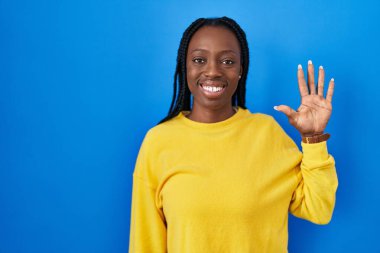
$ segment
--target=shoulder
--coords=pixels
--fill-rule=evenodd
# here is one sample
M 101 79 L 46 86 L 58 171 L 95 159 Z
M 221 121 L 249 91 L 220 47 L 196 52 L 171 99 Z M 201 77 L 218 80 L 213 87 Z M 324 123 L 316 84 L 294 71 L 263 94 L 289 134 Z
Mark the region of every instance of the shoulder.
M 278 123 L 274 118 L 273 116 L 267 114 L 261 113 L 253 113 L 251 112 L 247 109 L 243 109 L 244 111 L 244 117 L 243 119 L 245 124 L 250 124 L 261 127 L 270 128 L 276 128 L 280 127 Z
M 244 121 L 245 119 L 244 125 L 249 127 L 256 135 L 262 135 L 266 136 L 267 140 L 271 140 L 276 141 L 283 140 L 287 142 L 292 140 L 281 126 L 273 116 L 267 114 L 261 113 L 252 113 L 246 109 L 245 114 Z
M 145 139 L 146 138 L 151 139 L 156 141 L 166 136 L 170 136 L 181 130 L 181 126 L 178 122 L 178 116 L 176 117 L 171 119 L 160 124 L 156 125 L 152 127 L 147 131 Z
M 145 135 L 142 145 L 145 148 L 152 149 L 150 148 L 159 147 L 167 143 L 181 132 L 181 128 L 182 128 L 181 124 L 178 124 L 178 117 L 177 117 L 170 119 L 170 120 L 154 126 L 149 129 L 148 130 Z

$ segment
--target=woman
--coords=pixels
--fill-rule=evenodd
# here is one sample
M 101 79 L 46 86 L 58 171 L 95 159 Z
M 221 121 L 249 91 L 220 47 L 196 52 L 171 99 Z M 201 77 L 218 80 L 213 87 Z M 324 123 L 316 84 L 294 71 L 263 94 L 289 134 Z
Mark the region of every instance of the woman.
M 335 203 L 335 193 L 338 185 L 333 156 L 328 155 L 326 141 L 330 135 L 323 133 L 331 114 L 334 79 L 330 81 L 326 97 L 323 97 L 324 70 L 320 66 L 317 91 L 315 86 L 313 65 L 310 60 L 308 66 L 308 87 L 305 82 L 302 66 L 298 66 L 298 79 L 302 102 L 297 111 L 283 105 L 274 108 L 285 113 L 292 125 L 299 131 L 303 138 L 301 153 L 296 145 L 271 116 L 250 112 L 245 106 L 245 88 L 249 62 L 248 46 L 244 32 L 234 20 L 224 17 L 213 19 L 199 19 L 192 23 L 183 34 L 178 52 L 173 99 L 168 116 L 147 133 L 140 149 L 134 173 L 131 218 L 130 245 L 129 252 L 172 253 L 209 253 L 218 252 L 235 253 L 258 252 L 287 252 L 288 234 L 288 211 L 296 216 L 318 224 L 325 224 L 330 221 Z

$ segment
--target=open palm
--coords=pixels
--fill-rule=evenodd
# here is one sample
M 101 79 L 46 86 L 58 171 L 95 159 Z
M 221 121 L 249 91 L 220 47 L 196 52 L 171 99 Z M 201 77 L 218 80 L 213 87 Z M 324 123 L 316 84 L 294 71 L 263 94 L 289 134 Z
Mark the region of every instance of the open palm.
M 325 99 L 323 94 L 324 88 L 324 70 L 322 66 L 319 68 L 318 81 L 318 87 L 316 91 L 314 76 L 314 66 L 310 60 L 308 63 L 308 86 L 306 83 L 304 76 L 303 70 L 301 65 L 298 66 L 298 74 L 297 72 L 299 89 L 301 96 L 301 104 L 296 111 L 285 105 L 276 106 L 275 109 L 284 113 L 288 118 L 290 123 L 304 136 L 310 136 L 322 134 L 330 118 L 332 110 L 332 104 L 331 104 L 334 88 L 334 79 L 330 79 L 328 90 Z

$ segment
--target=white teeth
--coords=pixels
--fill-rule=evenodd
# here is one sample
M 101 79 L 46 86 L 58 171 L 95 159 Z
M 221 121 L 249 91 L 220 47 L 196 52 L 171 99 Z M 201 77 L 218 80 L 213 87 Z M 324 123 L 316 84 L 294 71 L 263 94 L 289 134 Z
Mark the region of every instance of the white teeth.
M 222 90 L 224 88 L 220 87 L 206 86 L 202 86 L 203 88 L 204 89 L 210 92 L 218 92 Z

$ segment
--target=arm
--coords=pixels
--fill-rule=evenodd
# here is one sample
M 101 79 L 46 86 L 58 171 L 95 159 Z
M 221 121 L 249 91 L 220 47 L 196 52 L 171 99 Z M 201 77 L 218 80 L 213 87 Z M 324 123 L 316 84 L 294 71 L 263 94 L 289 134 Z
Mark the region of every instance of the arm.
M 290 208 L 290 212 L 298 217 L 306 219 L 319 224 L 325 224 L 329 222 L 331 218 L 335 203 L 335 195 L 338 183 L 335 168 L 335 163 L 333 157 L 328 154 L 326 142 L 319 142 L 330 118 L 332 110 L 332 99 L 334 88 L 334 79 L 330 80 L 329 86 L 327 91 L 326 98 L 324 98 L 324 71 L 323 66 L 319 67 L 318 80 L 318 85 L 316 89 L 314 77 L 314 67 L 311 61 L 309 61 L 307 71 L 308 86 L 306 83 L 301 65 L 298 66 L 298 73 L 297 71 L 299 89 L 301 97 L 301 104 L 296 111 L 285 105 L 276 106 L 275 109 L 282 112 L 288 117 L 289 121 L 300 133 L 303 137 L 307 137 L 317 142 L 313 144 L 309 144 L 302 142 L 303 156 L 300 166 L 296 171 L 298 184 L 291 201 Z
M 149 160 L 151 156 L 147 150 L 149 147 L 146 138 L 141 147 L 136 163 L 135 170 L 133 176 L 133 182 L 132 197 L 130 230 L 129 253 L 162 253 L 166 252 L 166 223 L 161 204 L 157 200 L 155 187 L 154 186 L 156 181 L 151 168 L 151 164 Z
M 165 219 L 162 210 L 157 208 L 155 204 L 155 191 L 140 178 L 134 175 L 133 180 L 132 204 L 131 215 L 130 240 L 129 245 L 129 253 L 149 253 L 153 252 L 162 253 L 166 252 L 166 228 Z
M 320 142 L 322 143 L 310 144 L 302 143 L 303 155 L 300 167 L 296 168 L 298 183 L 297 187 L 293 194 L 289 209 L 294 216 L 305 219 L 317 224 L 327 224 L 331 219 L 335 204 L 335 195 L 338 185 L 338 181 L 335 169 L 335 163 L 333 157 L 328 154 L 326 142 Z

